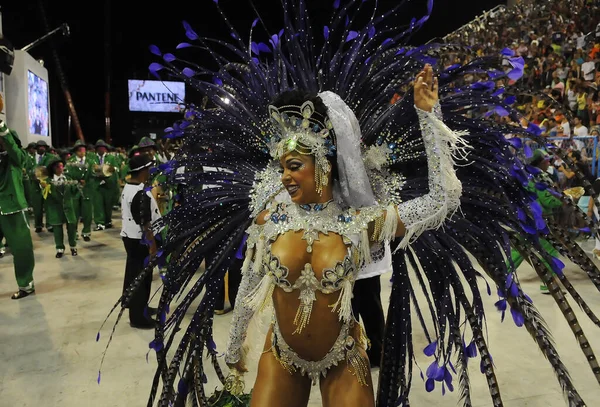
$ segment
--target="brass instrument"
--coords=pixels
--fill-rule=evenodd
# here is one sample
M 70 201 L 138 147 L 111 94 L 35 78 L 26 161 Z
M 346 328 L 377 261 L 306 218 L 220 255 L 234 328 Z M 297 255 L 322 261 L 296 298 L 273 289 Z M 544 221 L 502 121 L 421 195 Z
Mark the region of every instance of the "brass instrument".
M 34 172 L 34 176 L 36 180 L 40 181 L 44 181 L 48 178 L 49 174 L 47 168 L 44 166 L 39 166 L 35 168 Z
M 77 161 L 71 161 L 67 162 L 67 166 L 75 167 L 81 170 L 85 170 L 87 165 L 87 163 L 80 163 L 79 160 L 75 160 Z
M 94 175 L 99 178 L 108 178 L 114 174 L 115 172 L 115 168 L 109 164 L 105 164 L 101 165 L 95 164 L 93 170 L 94 168 Z
M 584 195 L 585 195 L 585 189 L 582 187 L 572 187 L 574 188 L 570 188 L 563 191 L 565 195 L 566 195 L 572 199 L 576 202 Z
M 155 181 L 153 185 L 152 194 L 156 201 L 159 208 L 160 213 L 162 214 L 166 213 L 167 206 L 170 199 L 170 194 L 164 191 L 163 187 L 157 182 Z

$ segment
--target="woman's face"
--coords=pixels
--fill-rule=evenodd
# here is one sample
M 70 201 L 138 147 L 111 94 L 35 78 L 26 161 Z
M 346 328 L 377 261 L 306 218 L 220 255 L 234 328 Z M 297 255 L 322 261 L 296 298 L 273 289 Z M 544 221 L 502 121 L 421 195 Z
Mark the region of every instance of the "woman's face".
M 294 151 L 283 156 L 280 160 L 280 164 L 282 173 L 281 180 L 284 187 L 285 187 L 293 202 L 297 204 L 309 204 L 319 202 L 321 197 L 316 191 L 315 168 L 315 161 L 313 156 L 302 154 Z

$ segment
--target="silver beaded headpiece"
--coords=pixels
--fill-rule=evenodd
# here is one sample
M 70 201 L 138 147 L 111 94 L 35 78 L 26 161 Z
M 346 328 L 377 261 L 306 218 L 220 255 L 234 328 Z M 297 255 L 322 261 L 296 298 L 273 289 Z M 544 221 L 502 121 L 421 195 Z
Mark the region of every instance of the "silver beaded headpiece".
M 328 175 L 331 171 L 331 165 L 327 157 L 333 157 L 336 153 L 335 133 L 331 121 L 316 111 L 314 105 L 311 101 L 306 101 L 300 106 L 291 105 L 276 107 L 271 105 L 268 107 L 270 116 L 277 130 L 277 134 L 271 139 L 270 153 L 273 158 L 278 160 L 283 156 L 293 151 L 303 154 L 315 156 L 315 176 L 317 188 L 317 193 L 321 194 L 324 187 L 328 185 Z

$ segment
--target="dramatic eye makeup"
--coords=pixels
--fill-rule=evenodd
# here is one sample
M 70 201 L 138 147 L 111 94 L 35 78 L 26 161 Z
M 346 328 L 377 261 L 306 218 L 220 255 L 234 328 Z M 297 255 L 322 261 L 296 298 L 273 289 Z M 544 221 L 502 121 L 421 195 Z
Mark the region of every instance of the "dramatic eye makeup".
M 287 160 L 286 161 L 286 167 L 291 170 L 294 171 L 298 170 L 304 167 L 304 162 L 297 158 L 291 158 Z
M 291 171 L 296 171 L 301 169 L 304 168 L 305 164 L 303 161 L 296 157 L 291 157 L 287 159 L 283 165 L 280 162 L 280 167 L 279 172 L 283 173 L 285 168 L 289 169 Z

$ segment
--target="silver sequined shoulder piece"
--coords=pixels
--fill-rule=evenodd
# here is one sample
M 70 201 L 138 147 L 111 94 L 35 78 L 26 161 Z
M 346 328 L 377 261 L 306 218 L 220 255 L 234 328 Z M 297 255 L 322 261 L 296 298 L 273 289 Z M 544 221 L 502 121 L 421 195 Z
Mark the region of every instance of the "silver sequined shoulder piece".
M 382 215 L 385 207 L 377 206 L 367 208 L 343 210 L 333 202 L 320 212 L 306 212 L 294 204 L 281 203 L 271 208 L 265 218 L 267 222 L 263 227 L 255 224 L 248 229 L 248 247 L 253 247 L 262 234 L 267 241 L 274 241 L 280 235 L 290 231 L 310 231 L 325 234 L 334 233 L 343 237 L 345 242 L 350 242 L 349 237 L 361 233 L 376 218 Z
M 251 217 L 255 218 L 260 212 L 264 210 L 282 188 L 279 171 L 278 173 L 279 165 L 275 161 L 271 161 L 263 171 L 257 172 L 250 195 L 251 203 L 250 202 Z

